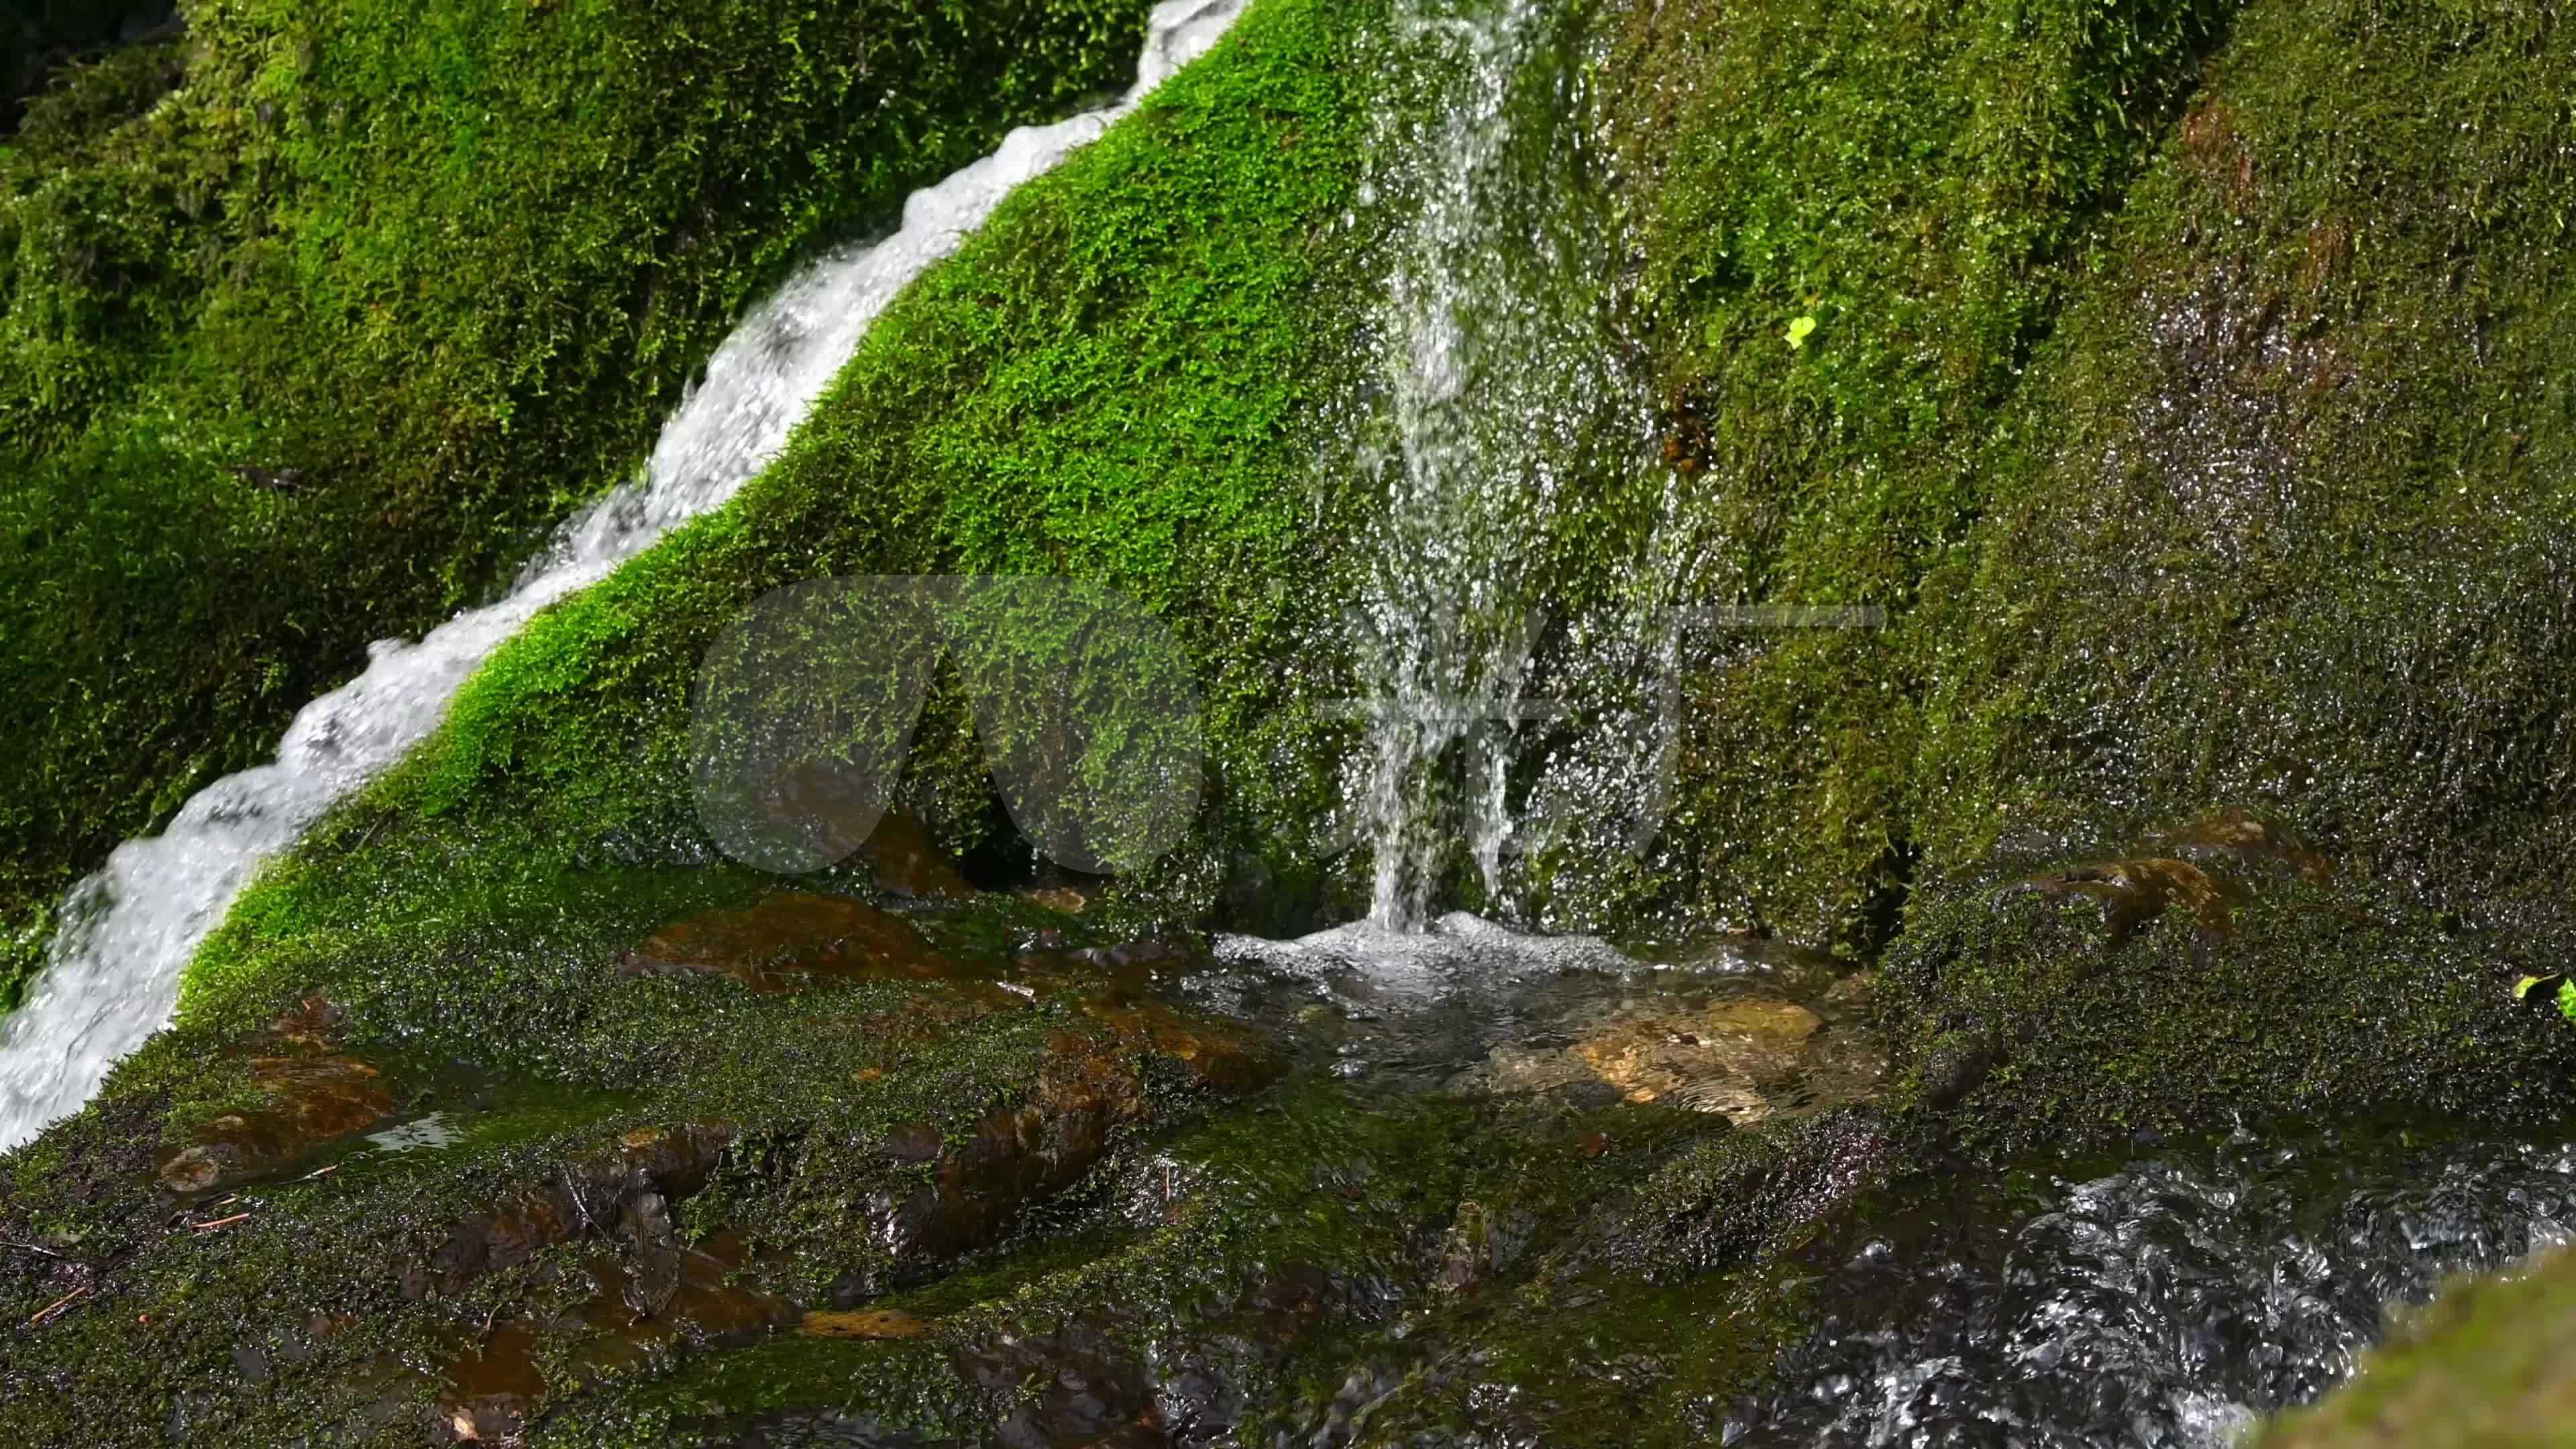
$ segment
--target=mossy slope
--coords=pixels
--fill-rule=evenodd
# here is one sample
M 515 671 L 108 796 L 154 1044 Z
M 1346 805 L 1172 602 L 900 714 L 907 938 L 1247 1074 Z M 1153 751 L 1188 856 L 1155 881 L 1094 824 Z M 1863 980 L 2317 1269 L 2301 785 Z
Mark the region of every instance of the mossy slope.
M 617 861 L 696 864 L 713 855 L 688 793 L 689 688 L 708 641 L 762 592 L 795 579 L 844 574 L 975 572 L 1081 573 L 1120 589 L 1162 618 L 1201 664 L 1218 780 L 1242 783 L 1235 811 L 1313 809 L 1321 769 L 1280 769 L 1270 751 L 1309 748 L 1271 722 L 1282 683 L 1273 657 L 1323 603 L 1296 581 L 1320 576 L 1315 495 L 1302 431 L 1347 374 L 1348 286 L 1335 284 L 1366 238 L 1342 220 L 1357 180 L 1363 5 L 1293 0 L 1255 9 L 1213 55 L 1168 83 L 1142 110 L 1008 201 L 989 227 L 892 305 L 786 454 L 733 503 L 531 625 L 470 682 L 441 734 L 345 812 L 334 838 L 366 847 L 348 855 L 317 847 L 252 891 L 192 977 L 190 1001 L 343 930 L 394 938 L 488 890 L 538 891 Z M 923 777 L 954 788 L 925 802 L 939 824 L 980 825 L 982 760 L 952 707 L 924 732 Z
M 1785 4 L 1637 4 L 1607 11 L 1602 117 L 1638 240 L 1638 321 L 1658 375 L 1662 456 L 1679 478 L 1662 556 L 1687 562 L 1680 596 L 1697 604 L 1877 609 L 1885 627 L 1791 632 L 1716 631 L 1687 635 L 1679 788 L 1648 871 L 1607 883 L 1614 899 L 1679 900 L 1738 921 L 1865 947 L 1886 934 L 1885 898 L 1910 869 L 1925 797 L 1914 767 L 1933 668 L 1912 622 L 1935 571 L 1965 555 L 1987 491 L 1981 446 L 2023 384 L 2025 365 L 2102 262 L 2104 223 L 2149 166 L 2230 12 L 2219 3 Z
M 369 639 L 416 633 L 495 586 L 569 503 L 617 480 L 734 315 L 820 237 L 878 224 L 909 190 L 988 150 L 1008 126 L 1057 115 L 1127 80 L 1146 8 L 1129 0 L 1040 0 L 993 9 L 904 0 L 810 13 L 710 0 L 645 9 L 581 0 L 518 7 L 348 4 L 191 5 L 185 39 L 128 50 L 62 77 L 0 154 L 0 735 L 0 923 L 26 925 L 117 840 L 154 826 L 194 787 L 271 749 L 293 709 L 357 665 Z M 0 970 L 5 991 L 28 954 L 20 948 Z
M 2569 738 L 2557 704 L 2576 677 L 2563 574 L 2576 437 L 2566 119 L 2576 72 L 2554 11 L 2474 13 L 2442 5 L 2324 0 L 2250 7 L 2096 258 L 2101 274 L 2068 309 L 1981 460 L 1983 513 L 1973 552 L 1926 590 L 1920 642 L 1929 678 L 1921 842 L 1930 863 L 1964 865 L 2000 841 L 2099 838 L 2231 802 L 2279 811 L 2352 869 L 2521 932 L 2556 935 Z

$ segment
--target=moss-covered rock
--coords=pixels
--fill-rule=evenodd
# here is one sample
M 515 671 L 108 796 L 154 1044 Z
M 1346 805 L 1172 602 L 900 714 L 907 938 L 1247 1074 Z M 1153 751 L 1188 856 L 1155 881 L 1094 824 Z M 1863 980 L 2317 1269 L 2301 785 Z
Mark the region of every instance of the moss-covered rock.
M 0 728 L 14 744 L 0 770 L 0 923 L 26 919 L 119 840 L 160 823 L 192 789 L 271 750 L 294 708 L 361 664 L 368 640 L 417 633 L 495 586 L 571 503 L 616 481 L 644 455 L 657 422 L 751 297 L 818 241 L 880 225 L 908 191 L 989 150 L 1008 127 L 1058 115 L 1128 79 L 1146 7 L 1131 0 L 1050 0 L 978 10 L 902 0 L 796 15 L 720 0 L 643 10 L 604 4 L 393 6 L 362 3 L 189 5 L 185 36 L 121 52 L 63 77 L 0 151 Z M 20 947 L 0 963 L 0 992 L 34 954 Z
M 2437 915 L 2393 892 L 2327 880 L 2326 862 L 2231 811 L 2212 824 L 2163 835 L 2160 844 L 2196 849 L 2210 869 L 2174 857 L 2114 859 L 1952 885 L 1921 895 L 1885 965 L 1878 1004 L 1911 1068 L 1912 1101 L 1955 1114 L 1962 1136 L 1992 1150 L 2057 1150 L 2096 1145 L 2136 1133 L 2177 1135 L 2229 1119 L 2427 1114 L 2510 1125 L 2560 1119 L 2576 1041 L 2555 1014 L 2514 998 L 2517 961 L 2528 948 Z
M 2282 814 L 2349 869 L 2527 938 L 2559 931 L 2566 742 L 2556 709 L 2576 660 L 2559 608 L 2570 452 L 2571 288 L 2562 258 L 2569 159 L 2555 105 L 2573 83 L 2557 18 L 2369 2 L 2249 5 L 2094 256 L 2096 275 L 2068 305 L 1980 462 L 1983 516 L 1970 551 L 1926 590 L 1921 641 L 1930 669 L 1920 840 L 1927 864 L 1954 868 L 2030 834 L 2131 831 L 2226 798 Z
M 701 868 L 717 854 L 689 794 L 690 684 L 711 639 L 771 587 L 820 574 L 1079 571 L 1122 589 L 1178 635 L 1202 673 L 1215 823 L 1151 877 L 1123 882 L 1084 914 L 1095 929 L 1204 915 L 1235 846 L 1283 820 L 1301 828 L 1328 808 L 1334 780 L 1317 720 L 1280 704 L 1296 686 L 1274 662 L 1324 611 L 1316 515 L 1342 506 L 1312 489 L 1308 434 L 1350 375 L 1345 338 L 1368 224 L 1353 215 L 1373 7 L 1336 0 L 1278 0 L 1249 13 L 1216 51 L 1059 169 L 1014 193 L 988 228 L 891 306 L 783 457 L 731 504 L 532 624 L 468 684 L 444 730 L 248 893 L 188 979 L 186 1012 L 247 991 L 262 1009 L 315 959 L 427 960 L 507 937 L 506 920 L 589 933 L 596 909 L 631 931 L 618 873 L 703 897 L 745 889 L 751 872 Z M 990 796 L 969 705 L 935 687 L 913 764 L 919 805 L 952 843 L 975 844 Z M 1293 897 L 1313 868 L 1282 849 L 1273 891 Z
M 943 1277 L 961 1260 L 1063 1222 L 1140 1161 L 1141 1144 L 1210 1104 L 1258 1088 L 1276 1073 L 1276 1054 L 1255 1034 L 1135 998 L 1111 976 L 1023 974 L 1006 962 L 938 974 L 913 954 L 879 972 L 760 992 L 729 976 L 634 976 L 597 951 L 579 966 L 593 988 L 582 1008 L 620 1043 L 613 1056 L 511 1060 L 516 1042 L 483 1026 L 424 1043 L 367 1007 L 306 1006 L 248 1038 L 199 1027 L 165 1036 L 101 1103 L 12 1158 L 0 1209 L 0 1307 L 29 1328 L 0 1377 L 0 1420 L 28 1442 L 122 1442 L 218 1434 L 383 1443 L 513 1433 L 566 1394 L 799 1323 L 802 1311 L 852 1308 Z
M 1921 835 L 1913 820 L 1941 787 L 1916 773 L 1924 699 L 1941 675 L 1913 620 L 1939 569 L 1968 549 L 1987 487 L 1982 442 L 2022 391 L 2029 360 L 2097 270 L 2101 232 L 2168 133 L 2230 11 L 2221 3 L 1853 6 L 1786 0 L 1752 5 L 1644 3 L 1607 7 L 1599 109 L 1638 246 L 1637 324 L 1656 369 L 1662 457 L 1676 475 L 1660 558 L 1690 559 L 1686 601 L 1725 606 L 1836 606 L 1880 611 L 1878 628 L 1705 631 L 1682 639 L 1684 714 L 1677 792 L 1646 870 L 1627 874 L 1574 862 L 1564 907 L 1578 919 L 1620 900 L 1681 900 L 1721 918 L 1864 949 L 1886 937 Z

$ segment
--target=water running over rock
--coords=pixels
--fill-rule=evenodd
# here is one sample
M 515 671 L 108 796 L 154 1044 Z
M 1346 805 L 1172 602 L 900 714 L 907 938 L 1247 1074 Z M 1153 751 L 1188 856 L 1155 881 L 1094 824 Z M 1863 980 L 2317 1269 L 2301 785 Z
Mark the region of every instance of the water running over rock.
M 1135 86 L 1119 103 L 1048 126 L 1015 130 L 996 152 L 911 197 L 892 237 L 827 253 L 754 310 L 712 357 L 705 377 L 668 421 L 643 474 L 570 520 L 504 599 L 460 614 L 418 641 L 378 640 L 362 675 L 300 710 L 272 762 L 219 780 L 188 800 L 162 834 L 121 844 L 104 868 L 69 891 L 46 971 L 0 1035 L 0 1150 L 19 1144 L 86 1101 L 112 1066 L 171 1018 L 184 966 L 261 863 L 291 846 L 329 807 L 386 769 L 434 729 L 463 682 L 538 611 L 598 579 L 678 526 L 721 505 L 773 458 L 855 349 L 871 321 L 916 275 L 953 252 L 1011 191 L 1096 137 L 1164 79 L 1215 44 L 1242 7 L 1238 0 L 1169 0 L 1155 7 Z
M 2240 1132 L 2210 1150 L 2168 1152 L 2090 1177 L 1982 1177 L 1927 1196 L 1864 1234 L 1855 1253 L 1823 1282 L 1814 1331 L 1782 1359 L 1776 1383 L 1759 1400 L 1737 1405 L 1719 1436 L 1726 1445 L 1893 1449 L 1940 1445 L 2091 1446 L 2111 1443 L 2219 1449 L 2261 1413 L 2305 1402 L 2349 1376 L 2359 1352 L 2380 1338 L 2385 1304 L 2424 1301 L 2448 1272 L 2496 1270 L 2567 1239 L 2576 1220 L 2576 1148 L 2489 1141 L 2410 1146 L 2401 1138 L 2283 1139 Z
M 1590 224 L 1561 91 L 1573 62 L 1551 48 L 1552 10 L 1531 0 L 1462 8 L 1421 0 L 1398 12 L 1397 34 L 1445 83 L 1425 112 L 1399 106 L 1381 113 L 1366 196 L 1407 210 L 1385 285 L 1375 405 L 1356 463 L 1386 491 L 1354 622 L 1364 661 L 1366 743 L 1353 764 L 1374 865 L 1370 921 L 1397 930 L 1421 928 L 1451 849 L 1462 839 L 1490 898 L 1503 893 L 1501 861 L 1512 840 L 1511 770 L 1520 727 L 1554 714 L 1546 703 L 1522 698 L 1540 632 L 1562 601 L 1543 594 L 1545 545 L 1569 490 L 1600 486 L 1600 436 L 1643 437 L 1637 385 L 1622 373 L 1597 308 L 1608 241 Z

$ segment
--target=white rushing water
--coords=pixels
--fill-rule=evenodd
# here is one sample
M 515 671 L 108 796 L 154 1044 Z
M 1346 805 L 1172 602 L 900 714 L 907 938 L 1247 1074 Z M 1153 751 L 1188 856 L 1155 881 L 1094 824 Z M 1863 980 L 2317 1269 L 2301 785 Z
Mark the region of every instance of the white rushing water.
M 502 600 L 460 613 L 418 641 L 378 640 L 362 675 L 300 709 L 272 762 L 220 779 L 191 797 L 162 834 L 121 844 L 103 869 L 69 891 L 46 968 L 23 1007 L 0 1028 L 0 1151 L 17 1145 L 84 1103 L 118 1061 L 171 1019 L 185 965 L 262 862 L 288 848 L 330 807 L 399 759 L 437 726 L 464 680 L 538 611 L 602 577 L 677 526 L 722 504 L 774 457 L 855 350 L 871 321 L 907 283 L 956 249 L 1011 191 L 1095 138 L 1183 65 L 1205 53 L 1238 16 L 1245 0 L 1166 0 L 1153 11 L 1135 85 L 1120 102 L 1055 124 L 1012 131 L 997 151 L 908 199 L 899 230 L 878 243 L 839 249 L 814 262 L 744 319 L 666 424 L 644 472 L 571 520 Z
M 1382 114 L 1367 194 L 1403 211 L 1378 324 L 1377 415 L 1359 450 L 1358 468 L 1383 486 L 1387 505 L 1364 548 L 1372 563 L 1357 600 L 1368 736 L 1351 785 L 1373 849 L 1372 923 L 1398 931 L 1422 928 L 1444 857 L 1462 837 L 1491 897 L 1502 897 L 1501 861 L 1514 830 L 1506 789 L 1518 740 L 1527 725 L 1553 717 L 1555 702 L 1526 698 L 1539 629 L 1557 603 L 1539 594 L 1545 549 L 1571 491 L 1599 485 L 1626 465 L 1602 452 L 1605 435 L 1643 435 L 1639 391 L 1622 373 L 1597 309 L 1609 246 L 1582 206 L 1560 90 L 1569 60 L 1548 48 L 1555 9 L 1537 0 L 1410 0 L 1397 14 L 1397 34 L 1442 80 L 1434 105 Z

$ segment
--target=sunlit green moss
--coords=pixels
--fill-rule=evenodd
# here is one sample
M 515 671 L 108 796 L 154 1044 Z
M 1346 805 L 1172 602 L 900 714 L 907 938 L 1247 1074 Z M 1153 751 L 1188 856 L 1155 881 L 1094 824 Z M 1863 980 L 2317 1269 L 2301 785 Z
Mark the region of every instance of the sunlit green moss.
M 1050 0 L 992 8 L 899 0 L 820 13 L 714 0 L 642 11 L 597 0 L 429 8 L 347 2 L 192 4 L 186 42 L 124 53 L 67 78 L 0 153 L 0 664 L 0 916 L 49 900 L 118 840 L 162 822 L 190 790 L 271 750 L 294 708 L 358 666 L 369 639 L 417 633 L 491 589 L 571 502 L 617 480 L 735 315 L 817 240 L 882 224 L 907 191 L 988 150 L 1007 127 L 1059 114 L 1127 80 L 1146 8 L 1132 0 Z M 0 955 L 0 992 L 13 992 L 21 957 Z

